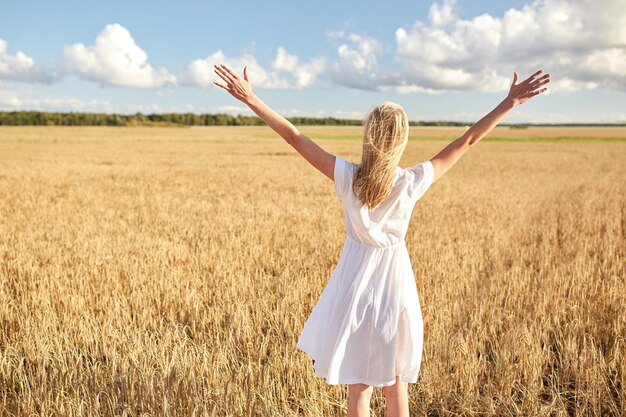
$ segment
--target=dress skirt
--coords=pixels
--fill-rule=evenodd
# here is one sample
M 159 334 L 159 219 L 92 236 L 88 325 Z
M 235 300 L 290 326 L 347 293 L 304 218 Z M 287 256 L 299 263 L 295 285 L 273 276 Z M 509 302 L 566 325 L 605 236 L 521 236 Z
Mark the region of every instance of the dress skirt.
M 296 346 L 314 359 L 314 375 L 325 379 L 327 384 L 349 384 L 360 383 L 378 387 L 394 385 L 398 376 L 400 380 L 416 384 L 420 368 L 423 346 L 423 321 L 414 274 L 404 239 L 392 246 L 384 247 L 369 246 L 347 236 L 338 263 L 305 324 Z

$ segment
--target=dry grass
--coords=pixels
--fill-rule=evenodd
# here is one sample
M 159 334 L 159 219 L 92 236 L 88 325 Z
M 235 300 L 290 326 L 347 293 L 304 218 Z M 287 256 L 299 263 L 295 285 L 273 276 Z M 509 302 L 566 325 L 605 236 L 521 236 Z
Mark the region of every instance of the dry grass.
M 346 386 L 328 386 L 313 374 L 311 359 L 295 347 L 302 326 L 331 274 L 345 239 L 341 202 L 333 194 L 332 183 L 265 127 L 198 129 L 118 128 L 0 128 L 0 415 L 108 416 L 112 415 L 325 416 L 346 415 Z M 590 144 L 484 142 L 475 147 L 417 203 L 407 238 L 425 320 L 425 349 L 419 383 L 409 385 L 410 407 L 414 416 L 487 415 L 615 416 L 626 413 L 626 163 L 626 143 Z M 400 166 L 407 166 L 433 156 L 445 144 L 440 141 L 409 142 Z M 356 141 L 318 139 L 324 148 L 358 163 L 361 145 Z M 351 136 L 356 130 L 302 127 L 314 138 Z M 375 388 L 371 415 L 383 416 L 384 402 L 381 390 Z

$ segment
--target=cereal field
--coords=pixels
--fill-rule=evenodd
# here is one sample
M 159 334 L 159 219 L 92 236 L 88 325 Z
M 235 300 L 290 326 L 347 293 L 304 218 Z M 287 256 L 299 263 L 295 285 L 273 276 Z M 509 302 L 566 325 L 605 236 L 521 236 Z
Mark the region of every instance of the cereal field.
M 295 348 L 301 328 L 334 269 L 345 239 L 342 207 L 330 180 L 317 171 L 267 127 L 162 128 L 2 127 L 0 131 L 0 416 L 339 416 L 347 414 L 346 385 L 330 386 L 314 375 L 310 357 Z M 409 384 L 411 416 L 615 416 L 626 414 L 626 128 L 498 129 L 467 153 L 415 206 L 407 238 L 425 323 L 425 350 L 418 384 Z M 357 163 L 360 157 L 359 127 L 301 127 L 301 131 L 316 140 L 325 150 Z M 464 130 L 414 128 L 401 162 L 403 168 L 430 158 Z M 372 416 L 384 416 L 384 398 L 379 387 L 372 398 Z

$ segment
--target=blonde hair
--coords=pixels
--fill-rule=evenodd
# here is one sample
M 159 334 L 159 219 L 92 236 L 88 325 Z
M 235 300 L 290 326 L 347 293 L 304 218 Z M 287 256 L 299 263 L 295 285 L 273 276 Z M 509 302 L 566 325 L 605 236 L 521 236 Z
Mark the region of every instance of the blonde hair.
M 379 206 L 391 192 L 396 169 L 408 140 L 409 127 L 407 115 L 401 106 L 389 101 L 385 101 L 374 108 L 364 120 L 363 146 L 361 163 L 356 170 L 353 186 L 353 192 L 369 210 L 373 210 Z

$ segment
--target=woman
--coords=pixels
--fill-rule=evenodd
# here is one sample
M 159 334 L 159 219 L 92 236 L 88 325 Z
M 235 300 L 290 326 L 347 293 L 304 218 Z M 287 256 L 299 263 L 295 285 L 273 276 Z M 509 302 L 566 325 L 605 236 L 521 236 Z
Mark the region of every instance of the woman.
M 335 192 L 343 203 L 347 237 L 337 266 L 303 328 L 297 347 L 310 355 L 314 361 L 314 375 L 324 378 L 328 384 L 348 384 L 348 416 L 368 416 L 373 386 L 382 387 L 387 406 L 386 416 L 409 416 L 407 384 L 416 382 L 419 374 L 423 344 L 423 323 L 415 280 L 404 239 L 413 207 L 431 185 L 454 165 L 460 157 L 490 131 L 516 106 L 545 91 L 550 76 L 540 70 L 519 84 L 516 71 L 506 98 L 493 110 L 430 160 L 424 160 L 406 169 L 397 166 L 408 141 L 409 126 L 407 115 L 400 105 L 385 101 L 371 111 L 365 120 L 361 163 L 357 165 L 325 151 L 262 101 L 252 92 L 246 66 L 242 79 L 225 65 L 215 65 L 215 71 L 226 84 L 215 83 L 251 108 L 258 116 L 290 144 L 310 163 L 334 182 Z

